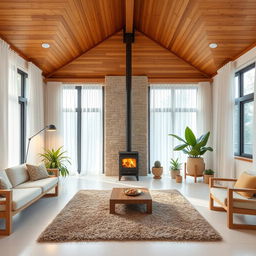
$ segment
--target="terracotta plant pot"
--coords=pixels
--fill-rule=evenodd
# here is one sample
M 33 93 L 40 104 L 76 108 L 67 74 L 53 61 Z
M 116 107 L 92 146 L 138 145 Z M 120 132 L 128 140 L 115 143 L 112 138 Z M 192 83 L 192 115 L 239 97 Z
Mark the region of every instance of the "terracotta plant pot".
M 176 175 L 176 183 L 182 183 L 182 176 L 180 175 Z
M 208 175 L 204 174 L 204 182 L 205 184 L 209 184 L 209 181 L 210 177 L 214 177 L 214 175 Z
M 163 173 L 163 167 L 155 168 L 157 167 L 152 167 L 152 172 L 154 176 L 153 178 L 156 179 L 161 179 L 161 177 Z
M 202 158 L 196 158 L 188 157 L 187 160 L 187 174 L 194 176 L 196 172 L 196 176 L 203 175 L 204 169 L 205 171 L 205 166 L 204 159 Z
M 170 174 L 172 179 L 175 179 L 176 177 L 176 175 L 180 175 L 180 170 L 176 170 L 170 169 Z

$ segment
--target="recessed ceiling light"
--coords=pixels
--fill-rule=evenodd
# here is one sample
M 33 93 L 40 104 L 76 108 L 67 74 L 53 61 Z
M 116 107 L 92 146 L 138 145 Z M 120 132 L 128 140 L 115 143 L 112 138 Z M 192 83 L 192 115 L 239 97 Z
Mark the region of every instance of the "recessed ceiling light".
M 211 43 L 210 42 L 209 47 L 213 49 L 218 47 L 217 43 Z
M 46 43 L 42 43 L 42 47 L 45 48 L 50 48 L 50 44 Z

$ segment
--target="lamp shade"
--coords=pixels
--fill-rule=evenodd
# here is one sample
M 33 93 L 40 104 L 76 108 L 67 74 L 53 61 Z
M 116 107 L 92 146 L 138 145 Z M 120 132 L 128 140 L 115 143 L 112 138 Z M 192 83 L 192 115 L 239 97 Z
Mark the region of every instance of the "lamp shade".
M 48 124 L 47 131 L 56 131 L 56 126 L 52 124 L 50 124 L 49 126 Z

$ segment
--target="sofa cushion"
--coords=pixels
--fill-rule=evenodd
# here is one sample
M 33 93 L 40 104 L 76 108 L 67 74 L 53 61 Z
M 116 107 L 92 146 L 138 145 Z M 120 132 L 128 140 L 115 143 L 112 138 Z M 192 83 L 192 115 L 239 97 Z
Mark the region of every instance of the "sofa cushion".
M 256 210 L 256 199 L 255 197 L 250 199 L 248 199 L 241 195 L 237 193 L 233 193 L 233 198 L 238 200 L 236 202 L 235 200 L 233 206 L 237 208 L 250 209 Z M 221 202 L 227 206 L 227 189 L 217 188 L 211 188 L 210 191 L 211 194 Z M 244 201 L 239 201 L 239 200 L 243 200 Z
M 8 168 L 5 170 L 8 177 L 12 185 L 12 187 L 14 187 L 29 180 L 29 176 L 27 170 L 27 168 L 25 164 L 24 164 L 13 167 L 9 168 Z
M 6 174 L 5 170 L 0 170 L 0 179 L 1 177 L 6 184 L 7 185 L 7 189 L 11 189 L 12 187 L 12 185 L 8 178 L 7 174 Z M 0 189 L 2 189 L 4 188 L 1 188 L 1 184 L 0 187 Z
M 39 166 L 34 165 L 26 164 L 28 173 L 31 181 L 34 181 L 47 178 L 49 177 L 49 175 L 46 168 L 44 164 L 40 164 Z
M 237 181 L 234 186 L 236 188 L 243 188 L 252 189 L 256 189 L 256 176 L 248 174 L 247 172 L 243 172 L 239 177 Z M 247 198 L 252 198 L 254 194 L 253 192 L 236 192 L 243 196 Z
M 19 185 L 16 187 L 14 187 L 18 189 L 33 188 L 39 188 L 43 191 L 41 192 L 45 192 L 51 188 L 58 183 L 58 178 L 56 177 L 51 177 L 49 178 L 43 179 L 35 181 L 28 181 Z
M 12 210 L 14 211 L 19 209 L 25 205 L 30 202 L 41 194 L 41 189 L 39 188 L 32 188 L 22 189 L 18 189 L 14 188 L 16 189 L 12 189 L 13 196 L 11 197 L 13 198 L 12 205 Z M 4 211 L 5 210 L 5 206 L 4 205 L 0 205 L 0 211 Z M 2 198 L 1 197 L 0 201 L 2 201 L 6 199 Z

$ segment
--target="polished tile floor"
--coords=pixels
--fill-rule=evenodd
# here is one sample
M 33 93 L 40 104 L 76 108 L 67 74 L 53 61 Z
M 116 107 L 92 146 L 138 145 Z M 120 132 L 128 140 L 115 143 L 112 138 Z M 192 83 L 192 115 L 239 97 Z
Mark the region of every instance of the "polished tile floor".
M 236 230 L 229 230 L 226 226 L 226 214 L 223 212 L 214 212 L 208 210 L 208 186 L 200 182 L 195 185 L 189 177 L 187 181 L 181 184 L 177 184 L 167 176 L 160 180 L 154 180 L 151 176 L 145 177 L 141 177 L 139 183 L 132 178 L 119 182 L 116 177 L 92 176 L 88 177 L 84 176 L 78 177 L 72 176 L 62 180 L 60 196 L 56 198 L 44 198 L 14 217 L 13 234 L 8 237 L 0 237 L 0 256 L 50 256 L 54 255 L 65 256 L 78 256 L 82 255 L 97 256 L 126 256 L 137 255 L 154 256 L 159 255 L 163 256 L 167 255 L 180 256 L 186 255 L 193 256 L 210 255 L 239 256 L 256 256 L 256 231 Z M 107 190 L 116 187 L 125 187 L 128 186 L 136 186 L 140 187 L 144 186 L 153 189 L 178 189 L 194 206 L 204 217 L 223 237 L 223 241 L 219 242 L 138 242 L 83 242 L 61 243 L 37 243 L 36 240 L 40 234 L 78 190 L 85 189 L 103 189 Z M 256 217 L 249 217 L 237 216 L 235 220 L 256 224 Z

